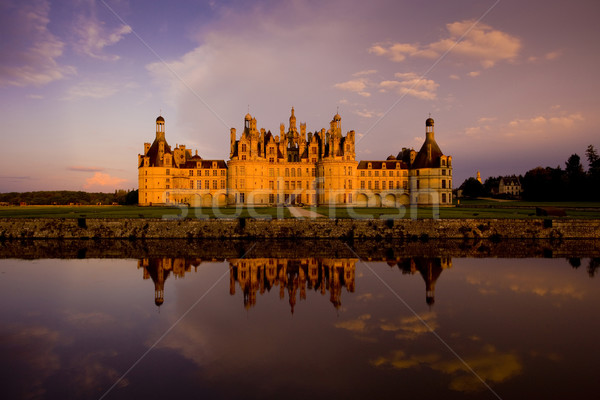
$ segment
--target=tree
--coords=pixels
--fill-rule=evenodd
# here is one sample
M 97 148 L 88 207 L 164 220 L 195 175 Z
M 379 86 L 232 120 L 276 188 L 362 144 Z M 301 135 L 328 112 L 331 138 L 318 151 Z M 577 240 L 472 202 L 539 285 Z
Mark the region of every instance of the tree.
M 476 179 L 472 177 L 466 180 L 461 186 L 463 191 L 463 196 L 473 198 L 481 197 L 485 195 L 485 190 L 483 184 Z
M 486 194 L 489 195 L 497 194 L 497 192 L 501 178 L 503 177 L 499 176 L 497 177 L 488 177 L 483 184 Z
M 571 200 L 582 200 L 585 196 L 585 175 L 580 157 L 576 154 L 572 154 L 564 165 L 566 165 L 565 174 L 566 172 L 568 197 Z

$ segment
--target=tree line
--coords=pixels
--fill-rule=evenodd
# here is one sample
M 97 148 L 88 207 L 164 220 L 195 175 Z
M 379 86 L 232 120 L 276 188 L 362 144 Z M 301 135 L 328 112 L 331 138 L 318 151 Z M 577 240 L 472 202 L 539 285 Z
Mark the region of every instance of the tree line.
M 72 204 L 91 205 L 101 204 L 102 205 L 118 204 L 123 205 L 132 205 L 138 203 L 138 190 L 116 190 L 112 193 L 73 191 L 46 191 L 18 192 L 0 193 L 0 203 L 7 203 L 13 205 L 25 204 L 32 205 L 68 205 Z
M 564 170 L 559 164 L 556 168 L 548 167 L 536 167 L 517 177 L 521 183 L 522 199 L 530 201 L 600 201 L 600 157 L 593 145 L 589 145 L 585 153 L 587 159 L 588 167 L 586 172 L 581 162 L 581 157 L 577 154 L 572 154 L 565 163 Z M 484 197 L 493 195 L 493 190 L 497 189 L 501 176 L 487 178 L 483 184 L 473 178 L 468 178 L 461 186 L 464 197 Z

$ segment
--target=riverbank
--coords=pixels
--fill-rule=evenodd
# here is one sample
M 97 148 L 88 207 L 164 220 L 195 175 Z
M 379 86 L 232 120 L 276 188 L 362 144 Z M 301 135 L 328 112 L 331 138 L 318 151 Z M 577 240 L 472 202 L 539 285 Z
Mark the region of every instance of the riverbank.
M 509 239 L 498 241 L 469 239 L 457 240 L 378 240 L 348 241 L 323 239 L 289 240 L 266 240 L 174 239 L 120 240 L 116 239 L 60 240 L 46 240 L 12 240 L 0 241 L 0 259 L 36 259 L 59 258 L 72 259 L 125 258 L 130 259 L 163 258 L 200 260 L 209 262 L 243 258 L 247 259 L 260 258 L 292 259 L 315 258 L 324 259 L 339 258 L 358 258 L 365 261 L 388 261 L 416 257 L 499 258 L 600 258 L 600 240 L 551 240 L 541 239 L 535 240 Z
M 30 218 L 26 219 L 2 218 L 0 222 L 0 240 L 43 239 L 227 239 L 253 239 L 257 238 L 274 239 L 290 238 L 359 240 L 376 239 L 426 240 L 431 239 L 488 239 L 494 241 L 505 239 L 597 239 L 600 235 L 600 219 L 416 219 L 304 219 L 259 219 L 247 218 L 225 219 L 165 219 L 53 218 Z

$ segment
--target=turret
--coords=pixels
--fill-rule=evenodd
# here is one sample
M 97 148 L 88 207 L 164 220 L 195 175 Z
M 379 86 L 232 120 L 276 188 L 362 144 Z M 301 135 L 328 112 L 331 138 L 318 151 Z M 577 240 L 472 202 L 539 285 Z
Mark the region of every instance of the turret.
M 156 140 L 165 140 L 165 121 L 163 117 L 162 116 L 158 116 L 156 120 Z

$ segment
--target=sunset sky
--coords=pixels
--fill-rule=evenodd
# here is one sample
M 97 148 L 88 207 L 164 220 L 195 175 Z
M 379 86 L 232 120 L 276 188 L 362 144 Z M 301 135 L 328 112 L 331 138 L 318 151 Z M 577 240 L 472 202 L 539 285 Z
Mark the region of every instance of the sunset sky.
M 435 120 L 436 138 L 443 152 L 454 157 L 454 186 L 481 170 L 482 177 L 523 173 L 537 166 L 561 166 L 573 152 L 579 154 L 586 169 L 585 150 L 590 143 L 599 148 L 600 100 L 599 3 L 595 1 L 534 0 L 378 1 L 275 1 L 3 0 L 0 4 L 0 102 L 2 111 L 0 191 L 65 190 L 109 191 L 137 188 L 137 156 L 154 137 L 154 121 L 161 112 L 166 121 L 166 138 L 170 145 L 185 144 L 206 159 L 229 159 L 229 127 L 240 131 L 248 108 L 260 127 L 278 134 L 281 121 L 287 123 L 292 105 L 297 118 L 312 132 L 327 127 L 339 107 L 343 131 L 357 131 L 357 160 L 383 159 L 405 147 L 421 148 L 429 112 Z

